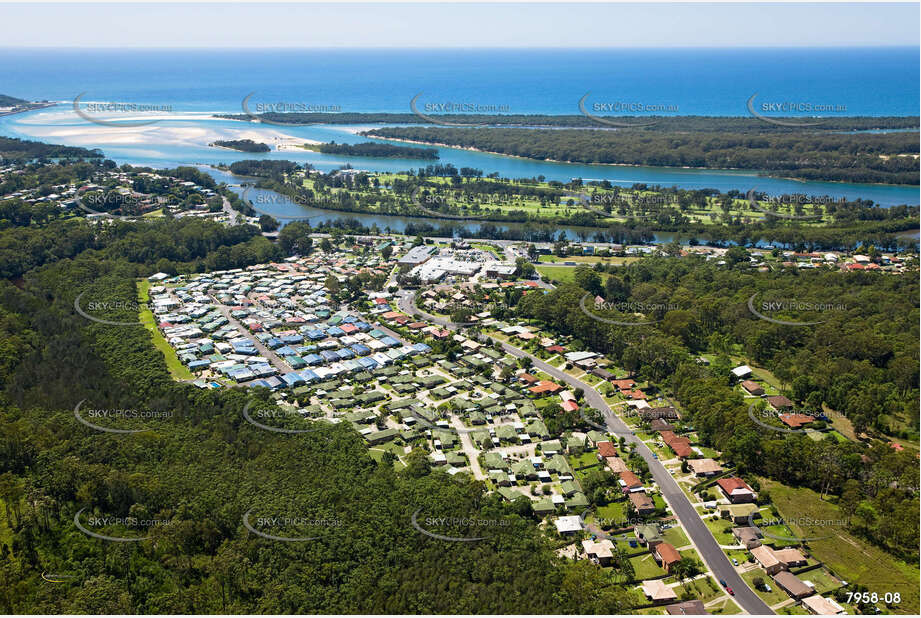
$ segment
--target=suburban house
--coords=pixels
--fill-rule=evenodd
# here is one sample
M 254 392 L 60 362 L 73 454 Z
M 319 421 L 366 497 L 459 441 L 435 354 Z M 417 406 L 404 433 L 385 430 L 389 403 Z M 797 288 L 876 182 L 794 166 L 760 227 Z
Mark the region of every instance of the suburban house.
M 672 566 L 681 560 L 681 556 L 677 549 L 669 543 L 664 542 L 656 545 L 652 550 L 653 557 L 666 572 L 671 572 Z
M 755 559 L 759 564 L 770 576 L 783 570 L 787 570 L 791 567 L 801 566 L 806 564 L 806 558 L 799 550 L 792 548 L 780 550 L 775 550 L 767 546 L 764 545 L 750 549 L 750 552 Z
M 768 403 L 774 410 L 779 411 L 791 409 L 793 408 L 793 402 L 784 396 L 780 395 L 766 397 Z
M 704 477 L 713 476 L 722 473 L 723 469 L 718 462 L 709 458 L 700 459 L 688 460 L 688 464 L 696 477 Z
M 760 518 L 760 513 L 756 504 L 744 503 L 743 504 L 721 505 L 719 508 L 720 517 L 730 519 L 733 523 L 742 524 L 748 524 L 750 519 Z
M 650 549 L 656 545 L 663 542 L 664 540 L 655 524 L 649 523 L 651 524 L 639 524 L 634 527 L 634 533 L 641 544 L 650 548 Z
M 645 492 L 630 492 L 629 498 L 637 514 L 641 516 L 652 515 L 655 511 L 655 503 Z
M 673 588 L 669 587 L 660 579 L 649 580 L 643 581 L 641 587 L 645 596 L 652 601 L 672 601 L 678 598 Z
M 692 455 L 693 451 L 690 445 L 690 441 L 687 437 L 678 436 L 671 431 L 662 431 L 660 435 L 664 443 L 674 452 L 677 457 L 684 459 Z
M 614 545 L 610 539 L 601 539 L 597 541 L 587 540 L 582 541 L 583 550 L 589 559 L 597 561 L 602 566 L 607 566 L 612 562 Z
M 717 484 L 720 488 L 725 496 L 733 503 L 739 503 L 754 502 L 756 498 L 756 494 L 748 484 L 740 478 L 733 477 L 723 478 L 717 480 Z
M 732 534 L 737 541 L 747 549 L 751 549 L 759 546 L 762 544 L 761 540 L 762 536 L 761 532 L 757 527 L 745 526 L 743 527 L 736 527 L 732 529 Z
M 619 473 L 620 482 L 622 483 L 622 489 L 625 493 L 644 487 L 642 482 L 632 471 L 626 470 Z
M 736 367 L 731 370 L 732 375 L 738 379 L 742 379 L 747 378 L 752 375 L 752 370 L 749 366 L 745 365 L 740 366 Z
M 554 522 L 558 532 L 562 535 L 574 534 L 575 533 L 582 530 L 582 521 L 578 515 L 573 515 L 571 516 L 562 516 L 556 519 Z
M 825 598 L 819 595 L 813 595 L 802 599 L 803 606 L 812 614 L 819 615 L 837 615 L 846 613 L 843 607 L 838 604 L 834 600 Z
M 799 429 L 812 423 L 816 420 L 813 416 L 795 413 L 783 413 L 778 415 L 778 418 L 789 427 L 795 429 Z
M 741 387 L 747 392 L 751 395 L 759 396 L 764 395 L 764 390 L 758 383 L 751 380 L 746 380 L 741 383 Z
M 812 585 L 808 585 L 793 574 L 788 571 L 781 571 L 772 576 L 777 585 L 795 599 L 800 599 L 815 593 L 815 589 Z
M 598 456 L 599 460 L 609 457 L 617 457 L 618 455 L 617 449 L 614 444 L 610 441 L 601 441 L 596 444 L 598 451 Z

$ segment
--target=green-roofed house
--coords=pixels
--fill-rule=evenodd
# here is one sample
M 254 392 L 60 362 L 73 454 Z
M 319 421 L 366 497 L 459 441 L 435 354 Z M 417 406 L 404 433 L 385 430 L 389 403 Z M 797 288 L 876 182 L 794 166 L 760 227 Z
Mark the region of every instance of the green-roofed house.
M 575 482 L 570 480 L 571 481 L 564 481 L 561 485 L 561 489 L 564 496 L 570 497 L 577 492 L 580 492 L 580 487 Z
M 545 456 L 550 456 L 562 453 L 563 449 L 561 442 L 558 440 L 548 440 L 550 441 L 545 441 L 540 444 L 542 454 Z
M 506 486 L 510 485 L 510 480 L 508 474 L 503 470 L 495 469 L 491 469 L 488 473 L 489 478 L 495 485 L 500 486 Z
M 545 459 L 545 466 L 548 471 L 555 472 L 560 475 L 573 475 L 573 472 L 569 464 L 562 455 L 556 455 Z
M 754 504 L 735 504 L 733 505 L 720 505 L 719 508 L 720 517 L 730 519 L 735 523 L 747 523 L 750 515 L 754 520 L 761 517 L 758 506 Z
M 595 448 L 598 442 L 606 441 L 610 440 L 606 435 L 596 430 L 591 430 L 586 434 L 588 443 Z
M 567 508 L 573 509 L 577 509 L 584 508 L 589 506 L 589 502 L 585 495 L 581 491 L 577 491 L 570 497 L 566 500 L 566 504 Z
M 533 480 L 537 479 L 537 472 L 533 465 L 529 460 L 525 459 L 526 460 L 519 461 L 512 464 L 511 470 L 518 480 Z
M 546 440 L 551 437 L 549 431 L 543 421 L 538 419 L 534 419 L 527 424 L 526 429 L 529 434 L 539 436 L 542 440 Z
M 507 470 L 509 465 L 507 463 L 498 453 L 490 452 L 484 455 L 484 464 L 487 469 L 492 470 L 492 469 Z
M 665 541 L 655 524 L 639 524 L 634 527 L 634 533 L 641 544 L 647 545 L 651 548 Z
M 399 430 L 392 428 L 388 428 L 383 430 L 369 433 L 364 436 L 367 442 L 372 445 L 394 440 L 399 434 Z
M 543 498 L 535 502 L 532 502 L 532 509 L 537 516 L 542 517 L 552 514 L 556 512 L 555 506 L 549 498 Z
M 502 425 L 497 425 L 495 429 L 496 431 L 496 435 L 500 440 L 510 442 L 518 443 L 518 436 L 516 430 L 510 425 L 504 424 Z

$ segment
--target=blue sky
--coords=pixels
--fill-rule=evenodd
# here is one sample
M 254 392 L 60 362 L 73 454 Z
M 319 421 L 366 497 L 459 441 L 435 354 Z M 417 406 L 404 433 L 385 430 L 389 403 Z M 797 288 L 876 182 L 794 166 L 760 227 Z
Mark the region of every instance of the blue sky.
M 768 3 L 736 4 L 649 3 L 527 4 L 399 4 L 395 3 L 275 4 L 249 2 L 230 4 L 51 4 L 0 4 L 0 46 L 85 47 L 467 47 L 746 47 L 919 45 L 919 4 Z

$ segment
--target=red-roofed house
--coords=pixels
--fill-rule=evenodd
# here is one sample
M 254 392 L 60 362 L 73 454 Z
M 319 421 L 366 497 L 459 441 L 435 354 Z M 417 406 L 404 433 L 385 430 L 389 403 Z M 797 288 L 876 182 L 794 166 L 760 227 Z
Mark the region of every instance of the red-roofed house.
M 556 393 L 564 388 L 553 382 L 545 380 L 542 380 L 536 385 L 527 389 L 531 392 L 539 395 Z
M 724 494 L 732 503 L 739 503 L 754 502 L 756 498 L 756 494 L 752 489 L 744 480 L 735 477 L 717 479 L 717 483 Z

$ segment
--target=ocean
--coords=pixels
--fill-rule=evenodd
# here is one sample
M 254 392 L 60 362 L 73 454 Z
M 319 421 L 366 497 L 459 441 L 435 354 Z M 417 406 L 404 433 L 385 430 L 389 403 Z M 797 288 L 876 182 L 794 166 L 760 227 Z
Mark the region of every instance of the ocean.
M 798 49 L 620 49 L 440 50 L 425 49 L 305 50 L 201 50 L 3 49 L 0 53 L 0 93 L 23 98 L 62 101 L 58 107 L 0 118 L 0 135 L 100 148 L 115 161 L 159 167 L 181 164 L 227 163 L 254 155 L 208 147 L 212 140 L 266 136 L 266 141 L 284 138 L 347 142 L 364 141 L 354 134 L 358 126 L 273 127 L 211 118 L 212 113 L 241 113 L 245 96 L 269 106 L 294 105 L 347 112 L 410 112 L 410 100 L 420 94 L 418 108 L 439 111 L 439 104 L 510 113 L 578 114 L 578 101 L 587 94 L 590 111 L 603 104 L 616 108 L 598 113 L 747 116 L 747 100 L 755 94 L 759 103 L 790 102 L 828 106 L 833 115 L 918 115 L 918 48 Z M 798 193 L 869 199 L 883 205 L 918 204 L 918 188 L 844 183 L 808 182 L 762 177 L 749 171 L 583 165 L 524 160 L 441 147 L 441 161 L 515 177 L 607 179 L 621 185 L 641 183 L 746 191 L 754 187 L 769 194 Z M 168 117 L 145 128 L 104 128 L 75 116 L 71 102 L 82 93 L 82 101 L 127 102 L 169 109 Z M 346 164 L 361 169 L 399 171 L 424 165 L 423 161 L 340 157 L 290 149 L 257 156 L 297 160 L 327 171 Z M 789 112 L 784 115 L 805 115 L 809 112 Z

